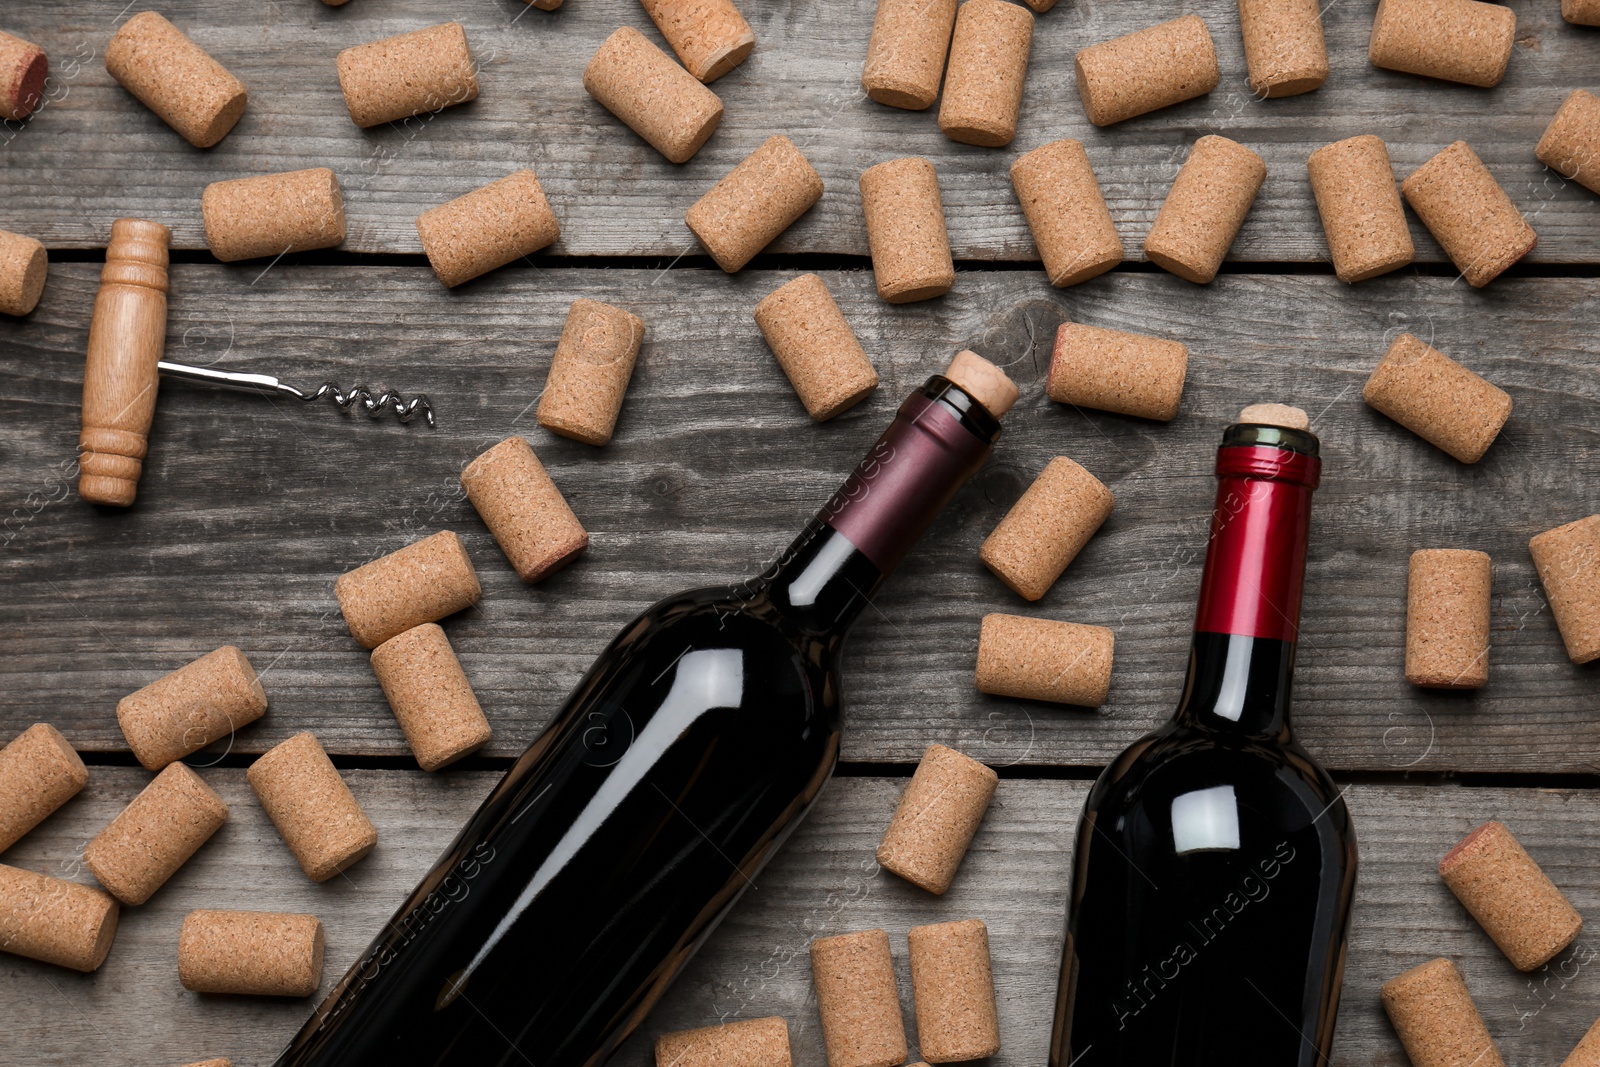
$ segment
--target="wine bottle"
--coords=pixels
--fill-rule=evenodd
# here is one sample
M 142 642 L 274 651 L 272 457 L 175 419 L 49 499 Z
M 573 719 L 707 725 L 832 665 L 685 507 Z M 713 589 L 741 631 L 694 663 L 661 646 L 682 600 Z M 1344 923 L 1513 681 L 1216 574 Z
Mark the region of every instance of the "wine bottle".
M 1172 720 L 1131 746 L 1104 770 L 1089 793 L 1078 829 L 1049 1067 L 1326 1067 L 1331 1050 L 1357 866 L 1356 840 L 1341 792 L 1291 734 L 1288 712 L 1313 491 L 1320 477 L 1319 442 L 1308 430 L 1243 423 L 1226 428 L 1216 462 L 1218 486 L 1184 691 Z
M 654 604 L 614 638 L 539 736 L 277 1060 L 278 1067 L 379 1067 L 393 1065 L 598 1066 L 637 1025 L 812 805 L 837 763 L 841 726 L 839 652 L 850 623 L 956 491 L 984 463 L 1001 431 L 997 417 L 977 398 L 989 396 L 984 383 L 963 387 L 936 375 L 906 400 L 889 428 L 793 545 L 762 576 L 733 587 L 694 590 Z M 1015 388 L 986 363 L 1011 392 L 989 403 L 1003 412 Z

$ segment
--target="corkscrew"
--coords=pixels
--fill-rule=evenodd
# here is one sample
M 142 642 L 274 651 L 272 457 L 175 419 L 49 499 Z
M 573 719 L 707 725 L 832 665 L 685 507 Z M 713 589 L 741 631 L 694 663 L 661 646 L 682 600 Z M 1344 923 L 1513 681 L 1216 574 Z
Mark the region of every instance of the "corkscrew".
M 358 406 L 371 418 L 379 418 L 386 409 L 392 409 L 401 423 L 409 423 L 420 411 L 430 428 L 436 425 L 433 409 L 426 394 L 417 393 L 408 401 L 398 393 L 385 389 L 377 394 L 359 384 L 344 392 L 335 382 L 327 381 L 308 393 L 269 375 L 256 373 L 230 372 L 163 361 L 158 361 L 159 374 L 181 380 L 265 395 L 285 395 L 310 404 L 326 397 L 343 410 Z

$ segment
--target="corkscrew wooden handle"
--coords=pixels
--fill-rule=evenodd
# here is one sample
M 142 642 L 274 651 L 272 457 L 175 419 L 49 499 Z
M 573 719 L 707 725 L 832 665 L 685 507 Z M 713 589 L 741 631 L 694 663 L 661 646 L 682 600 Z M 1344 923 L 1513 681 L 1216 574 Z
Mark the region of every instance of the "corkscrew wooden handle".
M 163 354 L 166 329 L 170 230 L 158 223 L 135 218 L 114 221 L 89 333 L 83 395 L 79 482 L 80 497 L 93 503 L 126 507 L 135 499 L 157 395 L 158 366 Z

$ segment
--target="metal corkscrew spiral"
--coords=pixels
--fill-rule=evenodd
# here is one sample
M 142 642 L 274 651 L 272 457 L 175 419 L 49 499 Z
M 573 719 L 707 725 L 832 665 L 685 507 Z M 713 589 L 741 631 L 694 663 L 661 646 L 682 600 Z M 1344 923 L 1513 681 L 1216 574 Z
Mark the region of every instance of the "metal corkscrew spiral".
M 356 385 L 346 392 L 334 382 L 328 381 L 308 393 L 269 375 L 251 373 L 227 372 L 162 361 L 157 366 L 162 375 L 183 380 L 265 395 L 280 394 L 308 403 L 327 398 L 346 411 L 357 405 L 371 418 L 379 418 L 386 409 L 392 409 L 401 423 L 408 423 L 420 412 L 431 429 L 436 425 L 434 411 L 426 394 L 418 393 L 406 401 L 399 393 L 385 389 L 376 395 L 364 385 Z

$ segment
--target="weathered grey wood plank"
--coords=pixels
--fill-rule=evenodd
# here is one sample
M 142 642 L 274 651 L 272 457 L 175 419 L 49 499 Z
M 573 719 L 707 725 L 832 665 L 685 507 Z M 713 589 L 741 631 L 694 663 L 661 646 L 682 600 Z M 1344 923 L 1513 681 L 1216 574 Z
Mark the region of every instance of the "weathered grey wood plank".
M 1320 144 L 1364 132 L 1383 136 L 1402 177 L 1457 137 L 1470 141 L 1541 234 L 1535 262 L 1600 262 L 1600 207 L 1593 195 L 1543 169 L 1532 148 L 1567 92 L 1591 82 L 1600 36 L 1565 23 L 1549 0 L 1516 0 L 1519 40 L 1505 83 L 1488 91 L 1376 70 L 1365 59 L 1373 2 L 1329 3 L 1324 14 L 1333 72 L 1323 90 L 1287 100 L 1259 101 L 1249 95 L 1233 0 L 1132 4 L 1068 0 L 1038 19 L 1018 139 L 1004 151 L 956 145 L 937 131 L 935 112 L 907 113 L 866 101 L 858 85 L 874 0 L 749 0 L 744 7 L 760 39 L 752 59 L 715 85 L 729 109 L 721 129 L 689 165 L 669 165 L 582 92 L 581 70 L 604 37 L 624 22 L 656 33 L 632 2 L 574 3 L 553 14 L 528 10 L 520 0 L 479 0 L 443 11 L 427 0 L 386 0 L 331 9 L 307 0 L 244 4 L 169 0 L 158 7 L 244 80 L 253 97 L 236 131 L 214 150 L 195 151 L 109 79 L 100 56 L 117 20 L 136 9 L 81 0 L 7 6 L 4 26 L 47 47 L 57 72 L 51 103 L 27 126 L 0 130 L 1 227 L 34 234 L 54 248 L 102 247 L 111 218 L 135 214 L 171 224 L 180 247 L 203 248 L 198 194 L 209 181 L 323 164 L 338 172 L 348 200 L 350 251 L 419 252 L 413 221 L 420 211 L 524 166 L 535 167 L 566 229 L 554 251 L 582 255 L 675 255 L 699 250 L 681 217 L 693 200 L 772 132 L 791 135 L 821 172 L 828 189 L 823 201 L 773 247 L 773 251 L 866 254 L 856 178 L 873 161 L 922 154 L 936 161 L 957 258 L 989 260 L 1032 259 L 1033 248 L 1006 174 L 1016 154 L 1065 135 L 1085 140 L 1130 255 L 1134 257 L 1193 139 L 1217 131 L 1250 144 L 1268 159 L 1270 175 L 1232 253 L 1243 261 L 1312 261 L 1327 255 L 1303 168 L 1308 153 Z M 1204 98 L 1102 131 L 1088 124 L 1077 96 L 1071 57 L 1081 47 L 1192 10 L 1207 18 L 1225 72 L 1219 89 Z M 338 90 L 332 57 L 345 47 L 448 18 L 463 21 L 483 70 L 481 99 L 424 121 L 363 132 L 350 123 Z M 1430 237 L 1412 221 L 1422 259 L 1443 258 Z
M 1049 1030 L 1074 829 L 1087 783 L 1005 780 L 952 890 L 935 898 L 877 868 L 872 852 L 904 783 L 885 779 L 844 779 L 831 784 L 817 810 L 758 881 L 650 1019 L 613 1062 L 619 1067 L 648 1067 L 652 1038 L 667 1030 L 776 1014 L 787 1017 L 799 1067 L 819 1067 L 824 1061 L 806 952 L 812 937 L 880 926 L 890 931 L 909 1034 L 915 1034 L 903 935 L 910 925 L 978 916 L 989 924 L 1004 1043 L 994 1067 L 1042 1064 Z M 235 769 L 202 772 L 230 805 L 230 821 L 201 853 L 145 906 L 126 910 L 110 960 L 91 977 L 0 954 L 0 993 L 9 1009 L 0 1025 L 0 1064 L 173 1064 L 225 1053 L 243 1067 L 264 1067 L 309 1013 L 312 1002 L 197 996 L 180 987 L 174 963 L 181 918 L 195 906 L 312 911 L 327 924 L 326 991 L 378 930 L 491 784 L 490 775 L 352 771 L 346 778 L 380 829 L 379 849 L 344 877 L 317 887 L 303 877 Z M 1442 954 L 1456 959 L 1509 1064 L 1558 1063 L 1600 1011 L 1593 941 L 1587 935 L 1543 971 L 1526 977 L 1515 971 L 1438 880 L 1434 863 L 1465 830 L 1490 817 L 1504 818 L 1579 910 L 1591 918 L 1600 907 L 1593 828 L 1600 802 L 1592 792 L 1354 786 L 1347 794 L 1360 834 L 1362 862 L 1334 1065 L 1406 1063 L 1378 1004 L 1377 985 L 1407 967 Z M 89 880 L 76 861 L 80 848 L 149 777 L 139 770 L 95 768 L 86 792 L 3 857 L 7 863 Z
M 337 753 L 404 754 L 403 739 L 331 596 L 337 574 L 440 528 L 461 533 L 484 581 L 483 602 L 445 623 L 497 733 L 488 751 L 514 755 L 536 735 L 606 641 L 650 602 L 685 588 L 743 579 L 788 543 L 871 443 L 902 397 L 964 344 L 1009 365 L 1025 391 L 995 456 L 930 533 L 859 624 L 845 662 L 847 759 L 912 761 L 935 739 L 994 763 L 1100 765 L 1169 714 L 1179 690 L 1214 489 L 1210 468 L 1219 431 L 1245 402 L 1282 398 L 1308 408 L 1327 449 L 1311 553 L 1295 712 L 1302 738 L 1330 767 L 1367 770 L 1592 771 L 1600 761 L 1600 697 L 1594 671 L 1568 663 L 1525 550 L 1529 535 L 1600 509 L 1596 280 L 1523 279 L 1482 294 L 1445 279 L 1384 279 L 1355 294 L 1328 277 L 1226 276 L 1206 292 L 1163 274 L 1120 274 L 1062 297 L 1035 272 L 964 273 L 949 298 L 916 308 L 882 305 L 865 271 L 827 278 L 885 379 L 879 394 L 833 424 L 811 425 L 759 336 L 748 309 L 789 274 L 508 269 L 461 295 L 442 292 L 425 268 L 232 268 L 180 265 L 174 275 L 170 357 L 315 382 L 326 376 L 430 391 L 440 411 L 437 431 L 170 383 L 163 388 L 138 504 L 126 513 L 83 505 L 72 481 L 84 344 L 97 273 L 91 264 L 57 268 L 39 312 L 0 324 L 0 459 L 8 473 L 0 492 L 0 738 L 47 719 L 85 750 L 124 750 L 113 712 L 118 698 L 225 641 L 243 647 L 263 674 L 272 709 L 231 743 L 251 753 L 309 726 Z M 1405 571 L 1412 549 L 1451 546 L 1487 549 L 1496 562 L 1491 684 L 1473 695 L 1417 692 L 1402 681 Z M 1363 405 L 1360 386 L 1391 336 L 1411 328 L 1511 391 L 1517 406 L 1503 437 L 1477 466 L 1462 466 Z M 460 491 L 456 472 L 481 450 L 513 432 L 526 433 L 592 534 L 592 549 L 571 568 L 535 588 L 518 581 Z M 1065 316 L 1187 340 L 1194 350 L 1182 412 L 1170 425 L 1060 407 L 1041 394 L 1054 328 Z M 569 300 L 578 293 L 633 308 L 650 329 L 614 443 L 600 451 L 543 432 L 531 415 Z M 1113 488 L 1118 510 L 1050 595 L 1030 607 L 979 565 L 977 547 L 1036 472 L 1056 453 L 1074 456 Z M 971 685 L 979 622 L 991 610 L 1111 625 L 1118 635 L 1111 700 L 1099 712 L 983 697 Z

